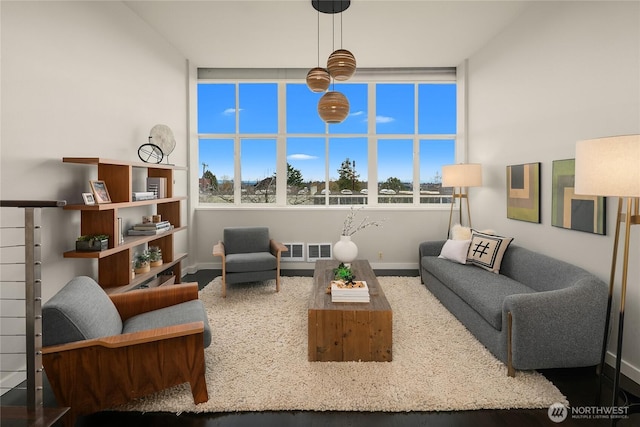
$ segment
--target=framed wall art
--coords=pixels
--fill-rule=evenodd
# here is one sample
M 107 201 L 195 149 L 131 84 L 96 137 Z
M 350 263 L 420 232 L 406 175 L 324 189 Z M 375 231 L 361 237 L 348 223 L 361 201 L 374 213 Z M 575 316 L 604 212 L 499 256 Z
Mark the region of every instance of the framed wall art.
M 539 163 L 532 163 L 507 166 L 507 218 L 536 223 L 540 223 L 540 170 L 541 164 Z
M 606 199 L 601 196 L 593 196 L 579 195 L 574 193 L 575 173 L 575 159 L 553 160 L 552 173 L 552 225 L 558 227 L 598 234 L 605 235 L 606 231 L 605 227 Z
M 112 203 L 108 192 L 107 187 L 105 182 L 101 180 L 90 180 L 90 185 L 94 196 L 95 202 L 99 204 L 104 203 Z

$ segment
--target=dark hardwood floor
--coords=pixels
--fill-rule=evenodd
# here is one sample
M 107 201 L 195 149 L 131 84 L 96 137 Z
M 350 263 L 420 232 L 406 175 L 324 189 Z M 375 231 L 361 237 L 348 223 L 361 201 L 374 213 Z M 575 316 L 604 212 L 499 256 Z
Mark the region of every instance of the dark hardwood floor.
M 299 411 L 277 412 L 240 412 L 197 414 L 185 413 L 178 415 L 170 413 L 141 413 L 106 411 L 79 418 L 76 426 L 81 427 L 111 427 L 115 426 L 160 427 L 205 427 L 258 426 L 273 427 L 290 426 L 315 426 L 365 427 L 421 426 L 446 427 L 468 426 L 479 427 L 510 426 L 574 426 L 578 427 L 597 426 L 610 426 L 609 419 L 576 419 L 569 415 L 565 421 L 557 424 L 549 419 L 547 409 L 526 410 L 514 409 L 512 410 L 487 410 L 448 412 L 369 413 L 361 412 L 313 412 Z M 540 372 L 558 387 L 574 407 L 610 406 L 611 394 L 610 384 L 605 380 L 602 390 L 602 402 L 596 403 L 598 378 L 594 367 L 586 368 L 544 370 Z M 626 380 L 622 384 L 627 391 L 621 395 L 618 405 L 623 405 L 624 398 L 631 406 L 632 411 L 638 411 L 640 404 L 638 385 Z M 3 405 L 24 405 L 24 393 L 17 390 L 5 394 L 1 399 Z M 211 271 L 201 271 L 196 274 L 187 276 L 184 281 L 198 281 L 201 286 L 206 285 L 217 272 Z M 636 413 L 616 423 L 620 427 L 640 426 L 640 414 Z M 56 406 L 56 401 L 45 383 L 45 406 Z M 3 427 L 23 427 L 20 423 L 11 424 L 2 422 Z M 302 272 L 296 272 L 295 275 L 307 275 Z M 208 392 L 215 393 L 215 389 Z

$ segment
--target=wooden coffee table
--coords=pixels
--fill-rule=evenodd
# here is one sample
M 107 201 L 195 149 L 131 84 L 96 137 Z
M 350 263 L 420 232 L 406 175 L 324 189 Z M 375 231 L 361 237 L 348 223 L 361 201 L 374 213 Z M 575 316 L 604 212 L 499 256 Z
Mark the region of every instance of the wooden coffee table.
M 353 261 L 351 265 L 357 280 L 365 280 L 369 288 L 370 296 L 370 303 L 332 303 L 330 294 L 326 294 L 326 288 L 333 278 L 333 269 L 340 265 L 337 260 L 318 260 L 315 265 L 314 280 L 308 312 L 308 361 L 392 361 L 392 310 L 368 261 L 364 260 Z

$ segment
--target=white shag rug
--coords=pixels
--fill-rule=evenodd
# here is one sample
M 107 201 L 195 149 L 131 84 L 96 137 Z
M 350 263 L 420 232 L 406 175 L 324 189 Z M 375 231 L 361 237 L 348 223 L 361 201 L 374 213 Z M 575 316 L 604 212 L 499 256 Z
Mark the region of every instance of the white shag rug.
M 312 281 L 311 277 L 281 277 L 281 292 L 275 293 L 275 281 L 248 285 L 228 285 L 226 300 L 221 297 L 221 280 L 219 276 L 201 291 L 200 296 L 206 307 L 213 334 L 213 343 L 205 350 L 209 401 L 198 405 L 194 403 L 187 383 L 121 406 L 116 410 L 151 412 L 213 412 L 286 410 L 337 411 L 450 411 L 483 409 L 546 408 L 557 401 L 568 406 L 568 401 L 552 383 L 536 371 L 517 371 L 515 378 L 508 377 L 506 366 L 495 358 L 466 329 L 420 282 L 419 277 L 378 277 L 393 311 L 393 362 L 309 362 L 307 358 L 307 311 Z

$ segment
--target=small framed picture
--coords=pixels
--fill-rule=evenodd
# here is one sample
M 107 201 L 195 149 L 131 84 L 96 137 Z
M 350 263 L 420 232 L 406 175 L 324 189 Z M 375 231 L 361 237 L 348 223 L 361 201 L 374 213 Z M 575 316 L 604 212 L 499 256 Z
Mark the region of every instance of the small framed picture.
M 85 205 L 93 205 L 96 203 L 94 198 L 93 193 L 82 193 L 82 195 L 84 202 Z
M 90 180 L 90 185 L 94 196 L 95 202 L 99 204 L 106 203 L 112 203 L 108 192 L 107 187 L 105 182 L 101 180 Z

